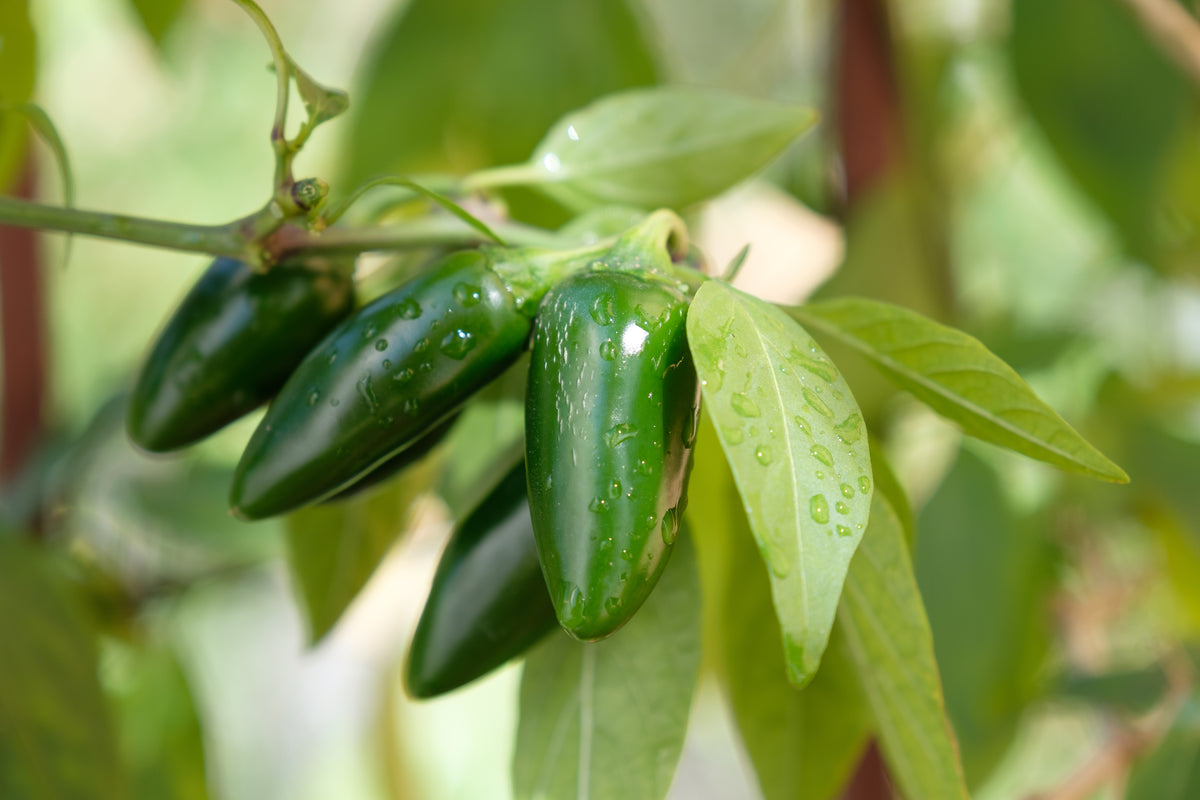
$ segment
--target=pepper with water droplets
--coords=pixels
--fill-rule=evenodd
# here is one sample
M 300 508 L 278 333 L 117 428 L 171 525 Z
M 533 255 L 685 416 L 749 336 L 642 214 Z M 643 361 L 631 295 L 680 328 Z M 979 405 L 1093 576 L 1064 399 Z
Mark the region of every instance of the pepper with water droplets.
M 297 367 L 248 443 L 234 476 L 230 505 L 241 517 L 255 519 L 279 514 L 332 496 L 414 444 L 463 404 L 469 397 L 499 375 L 520 356 L 528 340 L 534 307 L 556 276 L 554 269 L 534 268 L 535 252 L 500 247 L 453 253 L 424 274 L 373 301 L 332 331 Z
M 631 617 L 647 598 L 665 566 L 679 527 L 697 424 L 699 389 L 685 337 L 686 299 L 675 284 L 652 274 L 598 269 L 571 276 L 548 293 L 539 311 L 533 341 L 526 404 L 526 455 L 530 503 L 539 556 L 560 625 L 575 638 L 592 641 L 611 634 Z

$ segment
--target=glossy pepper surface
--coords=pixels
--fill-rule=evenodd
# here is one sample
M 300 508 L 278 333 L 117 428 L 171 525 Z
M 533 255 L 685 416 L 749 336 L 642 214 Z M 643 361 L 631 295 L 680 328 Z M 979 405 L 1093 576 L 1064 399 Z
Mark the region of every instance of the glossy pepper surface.
M 235 513 L 251 520 L 282 513 L 331 496 L 412 443 L 458 408 L 470 395 L 496 377 L 521 354 L 532 326 L 516 297 L 491 266 L 491 257 L 477 250 L 453 254 L 429 272 L 370 303 L 333 330 L 294 371 L 251 438 L 235 471 L 231 500 Z
M 524 652 L 556 627 L 556 619 L 539 563 L 527 501 L 524 463 L 519 463 L 456 529 L 442 556 L 410 649 L 405 676 L 410 695 L 425 698 L 448 692 L 484 675 Z
M 698 384 L 685 339 L 686 300 L 673 283 L 631 272 L 596 270 L 570 276 L 548 294 L 540 307 L 533 341 L 526 404 L 526 456 L 529 497 L 540 559 L 559 622 L 572 635 L 585 641 L 605 637 L 627 621 L 647 597 L 666 564 L 683 509 L 698 412 Z
M 153 452 L 171 451 L 197 442 L 260 405 L 277 392 L 306 353 L 333 327 L 353 311 L 353 283 L 348 273 L 280 263 L 264 274 L 233 258 L 217 258 L 187 295 L 159 335 L 143 365 L 132 392 L 127 419 L 128 432 L 136 445 Z

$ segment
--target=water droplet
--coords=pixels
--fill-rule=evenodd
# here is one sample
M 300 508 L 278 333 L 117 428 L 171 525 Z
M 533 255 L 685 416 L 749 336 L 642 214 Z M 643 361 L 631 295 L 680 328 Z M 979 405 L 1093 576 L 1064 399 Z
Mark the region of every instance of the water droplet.
M 573 125 L 569 125 L 567 131 L 567 135 L 570 140 L 575 141 L 579 141 L 579 135 L 576 129 Z
M 761 412 L 755 402 L 747 395 L 743 393 L 734 393 L 730 399 L 730 404 L 734 411 L 741 416 L 746 417 L 759 417 Z
M 621 602 L 620 597 L 610 597 L 605 599 L 604 604 L 605 611 L 610 614 L 614 614 L 620 608 Z
M 824 480 L 825 476 L 825 472 L 818 470 L 814 473 L 817 480 Z
M 868 494 L 871 488 L 871 481 L 867 476 L 863 475 L 858 478 L 859 491 L 863 494 Z
M 369 339 L 373 338 L 376 334 L 377 330 L 376 326 L 372 325 L 368 325 L 368 327 L 364 329 L 363 334 L 363 339 Z
M 673 507 L 667 510 L 662 517 L 661 531 L 662 539 L 665 545 L 669 546 L 673 545 L 677 538 L 679 525 L 677 509 Z
M 622 489 L 621 484 L 617 481 L 614 480 L 609 488 L 608 493 L 610 499 L 616 499 L 621 495 Z
M 719 391 L 723 385 L 724 371 L 718 363 L 712 367 L 711 373 L 701 382 L 707 387 L 711 387 L 715 391 Z
M 844 420 L 835 426 L 835 431 L 841 441 L 847 444 L 853 444 L 860 440 L 863 432 L 863 427 L 861 415 L 853 413 Z
M 328 358 L 327 362 L 330 366 L 336 362 L 339 354 L 335 351 L 330 354 Z
M 604 326 L 610 325 L 613 321 L 614 317 L 614 301 L 611 295 L 603 294 L 595 298 L 590 312 L 592 317 L 597 324 Z
M 650 475 L 654 472 L 651 466 L 645 459 L 640 459 L 634 469 L 634 473 L 641 475 Z
M 820 524 L 826 524 L 829 520 L 829 510 L 827 502 L 823 495 L 819 494 L 812 496 L 810 500 L 810 514 L 813 520 Z
M 634 557 L 633 553 L 628 549 L 626 548 L 621 550 L 620 556 L 623 560 L 628 561 L 633 561 Z
M 429 338 L 420 338 L 415 344 L 413 349 L 415 353 L 425 353 L 429 348 L 431 344 Z
M 603 513 L 609 510 L 608 500 L 606 498 L 596 497 L 589 502 L 588 509 L 594 513 Z
M 388 344 L 387 339 L 382 339 L 377 340 L 375 344 L 375 349 L 380 352 L 387 350 Z
M 545 154 L 542 160 L 543 165 L 547 172 L 554 173 L 558 172 L 561 167 L 561 163 L 560 158 L 553 152 Z
M 370 374 L 362 377 L 356 384 L 356 388 L 359 395 L 367 405 L 368 412 L 373 414 L 378 408 L 378 401 L 372 386 Z
M 807 435 L 811 438 L 812 434 L 811 427 L 808 421 L 804 418 L 800 416 L 795 416 L 794 420 L 798 427 Z
M 441 352 L 453 359 L 460 360 L 475 346 L 476 342 L 474 335 L 468 331 L 461 329 L 456 329 L 447 335 L 442 341 L 440 347 Z
M 601 357 L 607 360 L 612 360 L 615 358 L 617 351 L 617 347 L 611 339 L 601 343 L 599 350 Z
M 340 404 L 340 398 L 334 397 L 330 399 L 329 403 L 331 407 L 338 407 Z
M 414 374 L 412 368 L 404 367 L 397 372 L 393 377 L 393 381 L 394 381 L 400 384 L 404 384 L 408 382 L 413 378 Z
M 847 526 L 838 524 L 836 527 L 836 531 L 839 537 L 849 537 L 852 532 Z
M 419 363 L 417 367 L 418 372 L 424 373 L 428 373 L 433 371 L 434 365 L 432 361 L 424 361 Z
M 772 452 L 769 447 L 760 444 L 755 451 L 755 455 L 756 459 L 761 465 L 765 466 L 771 463 L 773 456 Z
M 791 560 L 786 551 L 772 537 L 768 536 L 760 543 L 759 550 L 762 557 L 772 575 L 779 579 L 787 577 L 791 570 Z
M 836 377 L 836 370 L 831 363 L 823 359 L 808 356 L 793 348 L 789 354 L 789 360 L 794 364 L 806 370 L 827 383 L 831 383 Z
M 646 518 L 646 529 L 651 530 L 654 528 L 657 521 L 657 515 L 651 512 Z
M 453 289 L 453 295 L 456 301 L 461 305 L 465 307 L 469 307 L 477 305 L 481 300 L 481 291 L 480 287 L 464 283 L 457 283 Z
M 631 423 L 623 423 L 610 428 L 605 434 L 605 441 L 609 447 L 615 447 L 621 443 L 636 435 L 637 431 L 636 426 Z
M 804 651 L 804 646 L 789 634 L 784 636 L 785 658 L 789 679 L 794 685 L 801 685 L 807 682 L 811 677 L 806 670 Z
M 854 488 L 848 484 L 844 483 L 840 487 L 840 491 L 845 498 L 852 498 L 854 495 Z
M 414 416 L 418 413 L 420 406 L 419 401 L 415 398 L 409 398 L 404 401 L 402 409 L 404 413 L 410 416 Z
M 835 505 L 836 510 L 840 514 L 845 515 L 849 513 L 849 506 L 845 503 L 841 501 L 837 501 Z
M 582 592 L 578 586 L 568 584 L 565 599 L 564 610 L 567 612 L 563 621 L 565 625 L 574 626 L 583 622 L 584 613 Z
M 391 370 L 392 364 L 391 359 L 384 359 L 381 363 L 381 368 L 385 371 Z
M 828 418 L 832 418 L 833 414 L 832 409 L 807 386 L 802 388 L 802 395 L 807 405 L 821 415 Z
M 321 395 L 319 390 L 313 387 L 310 391 L 307 397 L 307 405 L 311 407 L 316 405 L 320 400 Z
M 741 428 L 722 426 L 722 432 L 727 443 L 733 445 L 740 444 L 744 439 L 744 433 Z
M 823 464 L 828 467 L 833 467 L 833 462 L 832 455 L 828 449 L 819 444 L 813 444 L 810 449 L 810 455 Z
M 401 318 L 410 320 L 418 318 L 422 312 L 421 306 L 415 299 L 410 297 L 401 302 L 398 307 L 398 312 Z

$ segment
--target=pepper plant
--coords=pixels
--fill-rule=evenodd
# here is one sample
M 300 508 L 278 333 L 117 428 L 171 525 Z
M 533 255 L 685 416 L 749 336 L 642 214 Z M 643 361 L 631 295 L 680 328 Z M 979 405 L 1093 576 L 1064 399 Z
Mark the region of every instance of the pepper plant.
M 963 798 L 992 765 L 966 722 L 949 714 L 930 618 L 913 555 L 919 530 L 902 475 L 893 470 L 880 416 L 855 400 L 863 364 L 971 438 L 1087 479 L 1124 484 L 1129 478 L 978 338 L 901 305 L 835 291 L 801 304 L 773 303 L 733 285 L 746 251 L 729 264 L 712 263 L 693 241 L 694 211 L 765 169 L 819 122 L 813 109 L 725 91 L 663 84 L 608 91 L 557 119 L 523 161 L 464 172 L 363 175 L 357 184 L 296 175 L 296 160 L 316 131 L 351 108 L 347 93 L 321 85 L 295 62 L 268 18 L 252 0 L 234 0 L 265 35 L 276 82 L 272 182 L 262 208 L 222 225 L 196 225 L 73 208 L 65 149 L 47 115 L 34 105 L 9 104 L 7 121 L 24 116 L 60 156 L 68 187 L 65 206 L 0 197 L 0 224 L 116 240 L 207 255 L 213 261 L 152 341 L 129 390 L 29 485 L 44 527 L 88 464 L 95 431 L 117 418 L 144 458 L 175 458 L 263 407 L 232 474 L 219 475 L 242 538 L 259 535 L 253 521 L 283 517 L 292 582 L 316 643 L 333 629 L 404 531 L 418 495 L 440 495 L 455 521 L 402 667 L 404 688 L 412 698 L 438 698 L 517 660 L 523 665 L 510 787 L 515 798 L 664 798 L 671 788 L 701 674 L 717 675 L 766 798 L 833 798 L 844 788 L 867 742 L 874 739 L 896 790 L 907 798 Z M 0 628 L 7 632 L 0 672 L 0 793 L 7 797 L 179 796 L 146 794 L 145 765 L 114 749 L 91 629 L 76 605 L 84 598 L 109 648 L 137 647 L 149 597 L 186 593 L 204 569 L 141 594 L 50 524 L 51 534 L 0 540 Z M 362 268 L 375 252 L 397 257 L 382 271 Z M 437 15 L 434 3 L 415 2 L 410 15 Z M 31 531 L 37 513 L 17 521 Z

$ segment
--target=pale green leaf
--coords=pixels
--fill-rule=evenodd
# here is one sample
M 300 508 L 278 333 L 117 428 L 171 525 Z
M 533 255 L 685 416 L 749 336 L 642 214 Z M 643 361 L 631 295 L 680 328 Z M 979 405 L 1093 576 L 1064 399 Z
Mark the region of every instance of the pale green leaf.
M 115 800 L 124 796 L 124 778 L 116 749 L 116 739 L 97 676 L 98 660 L 95 639 L 84 613 L 55 578 L 41 554 L 13 540 L 0 538 L 0 727 L 0 797 L 29 800 Z
M 615 202 L 650 209 L 664 207 L 681 208 L 714 196 L 756 173 L 818 120 L 812 109 L 706 89 L 671 86 L 660 86 L 613 93 L 559 120 L 538 146 L 527 164 L 478 175 L 477 185 L 532 185 L 576 211 Z
M 930 406 L 935 411 L 961 425 L 965 433 L 1073 472 L 1115 482 L 1128 482 L 1126 473 L 1092 446 L 1037 395 L 1014 370 L 973 337 L 903 308 L 863 298 L 841 298 L 789 309 L 804 324 L 834 338 L 866 356 L 893 381 Z
M 0 104 L 11 108 L 29 101 L 33 91 L 37 65 L 36 58 L 36 38 L 30 21 L 27 0 L 0 0 Z M 14 177 L 25 144 L 27 129 L 26 121 L 13 114 L 0 114 L 0 194 L 8 189 Z
M 409 468 L 396 480 L 346 500 L 311 506 L 289 515 L 286 521 L 289 566 L 295 589 L 306 611 L 311 641 L 315 643 L 331 630 L 368 580 L 399 536 L 407 530 L 413 502 L 432 485 L 435 470 L 427 458 Z
M 297 89 L 305 105 L 310 124 L 315 127 L 344 113 L 349 108 L 349 97 L 345 91 L 326 87 L 318 83 L 292 60 L 290 65 Z
M 598 643 L 580 643 L 559 632 L 529 655 L 525 667 L 520 696 L 520 718 L 513 766 L 515 800 L 558 800 L 563 797 L 596 800 L 661 800 L 669 788 L 682 747 L 700 663 L 700 602 L 693 545 L 687 536 L 680 536 L 660 583 L 631 621 L 611 637 Z
M 780 309 L 714 280 L 701 285 L 689 311 L 686 330 L 706 406 L 733 472 L 757 543 L 770 571 L 775 608 L 780 623 L 790 679 L 802 686 L 815 674 L 831 630 L 844 577 L 868 519 L 873 488 L 865 425 L 852 395 L 840 373 L 806 332 Z
M 839 612 L 839 622 L 876 723 L 881 747 L 891 774 L 905 797 L 950 799 L 968 797 L 956 742 L 948 721 L 929 623 L 921 600 L 900 523 L 882 495 L 875 496 L 870 526 L 851 564 Z
M 705 597 L 707 633 L 714 641 L 705 647 L 717 651 L 719 672 L 736 722 L 765 800 L 829 800 L 846 783 L 869 734 L 870 717 L 842 636 L 835 627 L 819 672 L 811 685 L 800 691 L 789 682 L 772 602 L 770 582 L 746 519 L 729 466 L 718 454 L 719 445 L 710 423 L 703 426 L 697 444 L 698 461 L 692 479 L 687 515 L 696 540 Z
M 73 174 L 65 145 L 50 117 L 41 107 L 33 103 L 23 103 L 14 109 L 25 117 L 38 135 L 51 150 L 60 170 L 64 196 L 64 205 L 69 208 L 74 206 L 75 188 Z

